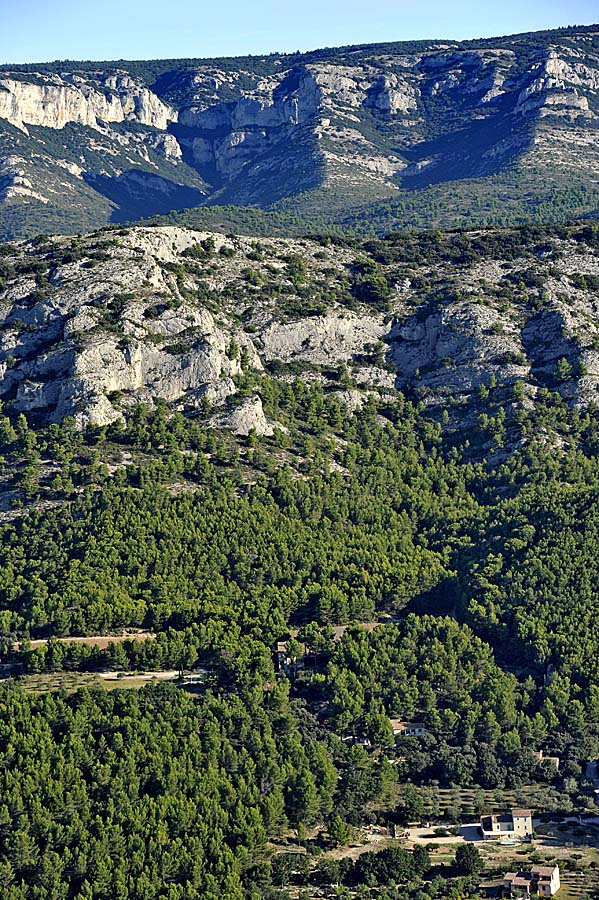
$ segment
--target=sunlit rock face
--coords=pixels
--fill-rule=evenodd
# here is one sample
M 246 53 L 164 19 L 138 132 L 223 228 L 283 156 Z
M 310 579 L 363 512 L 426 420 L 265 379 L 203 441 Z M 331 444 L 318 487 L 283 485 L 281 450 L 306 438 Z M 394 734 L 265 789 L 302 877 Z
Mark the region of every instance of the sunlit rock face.
M 418 206 L 401 206 L 413 190 L 440 185 L 452 196 L 454 183 L 469 185 L 461 215 L 476 219 L 478 194 L 498 194 L 491 179 L 506 174 L 521 218 L 527 212 L 532 178 L 540 192 L 565 191 L 574 184 L 592 192 L 599 172 L 599 152 L 594 132 L 599 105 L 599 56 L 591 30 L 583 28 L 489 41 L 397 43 L 230 60 L 103 64 L 97 71 L 89 64 L 55 64 L 29 71 L 0 67 L 0 236 L 31 235 L 40 229 L 74 232 L 110 221 L 128 221 L 202 205 L 268 207 L 290 198 L 314 217 L 345 223 L 348 213 L 358 224 L 376 203 L 392 204 L 383 228 L 405 227 L 418 217 Z M 443 219 L 442 202 L 433 199 L 426 215 Z M 574 198 L 567 202 L 562 218 L 581 212 Z M 582 211 L 593 211 L 591 197 Z M 62 131 L 60 141 L 48 133 Z
M 385 398 L 399 391 L 433 405 L 460 405 L 495 383 L 509 401 L 515 384 L 531 400 L 545 386 L 580 408 L 599 403 L 599 330 L 598 307 L 599 261 L 591 226 L 579 225 L 568 235 L 548 234 L 521 245 L 521 231 L 480 231 L 454 236 L 466 253 L 463 262 L 439 259 L 434 252 L 400 272 L 396 262 L 376 264 L 387 285 L 384 304 L 356 292 L 354 280 L 370 244 L 339 246 L 305 238 L 249 238 L 174 227 L 139 227 L 96 232 L 73 239 L 61 236 L 3 246 L 0 294 L 0 397 L 7 408 L 53 422 L 71 415 L 79 426 L 109 424 L 137 403 L 165 402 L 189 414 L 212 410 L 215 425 L 243 433 L 272 434 L 279 425 L 270 420 L 259 393 L 244 387 L 244 377 L 316 380 L 350 409 L 358 409 L 371 394 Z
M 57 75 L 44 77 L 35 83 L 0 77 L 0 116 L 24 131 L 28 125 L 62 129 L 68 123 L 75 123 L 98 129 L 104 123 L 132 121 L 164 130 L 176 117 L 176 112 L 149 90 L 138 84 L 126 75 L 103 77 L 97 87 L 74 75 L 61 77 Z

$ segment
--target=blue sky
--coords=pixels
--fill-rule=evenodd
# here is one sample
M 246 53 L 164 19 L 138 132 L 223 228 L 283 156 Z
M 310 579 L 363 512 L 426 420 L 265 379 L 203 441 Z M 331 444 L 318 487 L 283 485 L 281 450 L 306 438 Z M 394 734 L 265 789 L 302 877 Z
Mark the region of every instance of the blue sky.
M 60 59 L 125 59 L 201 57 L 303 50 L 347 44 L 420 38 L 469 38 L 491 36 L 576 24 L 591 24 L 599 21 L 599 0 L 500 0 L 496 3 L 467 0 L 379 0 L 375 3 L 353 0 L 230 0 L 222 2 L 199 0 L 35 0 L 0 0 L 0 62 L 30 62 Z

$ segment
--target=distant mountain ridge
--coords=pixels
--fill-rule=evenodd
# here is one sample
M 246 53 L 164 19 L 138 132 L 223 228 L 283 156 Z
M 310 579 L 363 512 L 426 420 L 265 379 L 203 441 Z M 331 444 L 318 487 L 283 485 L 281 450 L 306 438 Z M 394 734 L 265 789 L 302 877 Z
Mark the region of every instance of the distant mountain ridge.
M 592 214 L 599 205 L 599 154 L 596 141 L 599 109 L 599 25 L 473 41 L 425 41 L 369 45 L 234 59 L 131 62 L 72 62 L 0 67 L 0 237 L 15 238 L 53 231 L 68 232 L 175 212 L 217 228 L 220 207 L 251 207 L 297 217 L 296 229 L 348 228 L 379 233 L 412 224 L 454 226 L 560 219 Z M 255 230 L 269 232 L 268 217 L 257 215 Z

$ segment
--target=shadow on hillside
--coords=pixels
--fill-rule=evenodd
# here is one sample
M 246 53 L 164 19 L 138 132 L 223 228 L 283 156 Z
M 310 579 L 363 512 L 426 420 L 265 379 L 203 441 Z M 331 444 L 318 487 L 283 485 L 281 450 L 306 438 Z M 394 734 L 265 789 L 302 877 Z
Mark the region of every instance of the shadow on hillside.
M 110 219 L 113 223 L 121 223 L 154 215 L 162 215 L 200 205 L 206 196 L 199 189 L 177 183 L 140 169 L 130 169 L 116 177 L 87 172 L 84 177 L 87 184 L 116 205 Z
M 447 182 L 491 176 L 501 173 L 528 150 L 534 141 L 534 129 L 532 125 L 519 122 L 517 126 L 507 115 L 497 113 L 486 119 L 474 121 L 461 128 L 417 144 L 408 150 L 402 152 L 410 165 L 398 176 L 403 190 L 411 191 Z

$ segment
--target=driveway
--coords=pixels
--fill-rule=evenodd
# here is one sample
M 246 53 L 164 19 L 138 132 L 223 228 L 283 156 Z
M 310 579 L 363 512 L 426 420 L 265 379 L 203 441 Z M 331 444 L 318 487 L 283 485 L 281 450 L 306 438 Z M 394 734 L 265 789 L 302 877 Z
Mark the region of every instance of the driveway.
M 482 842 L 482 837 L 479 828 L 479 822 L 465 823 L 460 826 L 458 835 L 442 836 L 435 835 L 432 827 L 427 828 L 419 827 L 406 829 L 409 833 L 408 840 L 416 844 L 422 844 L 433 843 L 441 845 L 444 844 L 452 844 L 478 841 Z

